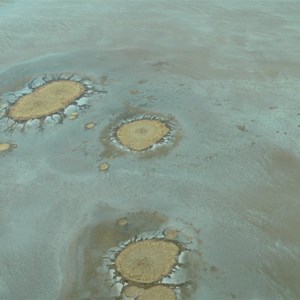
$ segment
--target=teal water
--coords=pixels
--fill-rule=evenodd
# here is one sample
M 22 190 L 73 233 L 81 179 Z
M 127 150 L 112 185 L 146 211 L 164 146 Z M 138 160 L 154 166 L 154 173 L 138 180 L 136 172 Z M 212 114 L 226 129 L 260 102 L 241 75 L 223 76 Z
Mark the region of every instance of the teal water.
M 62 124 L 48 118 L 41 131 L 38 120 L 27 122 L 24 129 L 18 124 L 8 131 L 12 121 L 0 115 L 0 143 L 17 144 L 11 151 L 0 155 L 0 300 L 102 299 L 128 299 L 120 295 L 124 284 L 116 283 L 105 266 L 104 258 L 111 249 L 141 234 L 143 238 L 158 237 L 168 228 L 179 230 L 177 241 L 188 247 L 182 266 L 163 284 L 171 284 L 178 299 L 300 299 L 300 237 L 299 233 L 300 127 L 300 61 L 299 57 L 300 7 L 297 1 L 171 1 L 126 0 L 78 1 L 6 1 L 0 2 L 0 104 L 2 109 L 7 105 L 10 94 L 25 88 L 34 78 L 56 74 L 75 74 L 79 78 L 87 78 L 105 93 L 88 97 L 89 108 L 81 110 L 75 120 L 68 119 L 73 109 L 66 110 L 67 115 Z M 110 127 L 121 119 L 133 115 L 153 114 L 173 119 L 176 124 L 176 137 L 170 143 L 147 154 L 123 152 L 106 140 Z M 109 171 L 98 171 L 100 163 L 109 163 Z M 118 220 L 126 217 L 129 225 L 118 227 Z M 91 130 L 84 129 L 89 121 L 97 125 Z

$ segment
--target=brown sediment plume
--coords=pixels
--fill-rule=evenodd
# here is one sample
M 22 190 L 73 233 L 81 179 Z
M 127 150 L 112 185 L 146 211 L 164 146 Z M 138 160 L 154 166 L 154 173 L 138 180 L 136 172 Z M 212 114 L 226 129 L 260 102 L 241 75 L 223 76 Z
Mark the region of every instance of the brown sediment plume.
M 174 291 L 170 288 L 166 286 L 161 285 L 157 285 L 145 290 L 143 294 L 137 297 L 137 300 L 175 300 L 176 298 Z
M 68 267 L 64 271 L 65 280 L 60 295 L 60 300 L 70 300 L 81 299 L 83 294 L 92 299 L 111 299 L 158 300 L 191 299 L 191 295 L 195 292 L 204 264 L 199 250 L 197 241 L 198 233 L 194 232 L 194 229 L 185 224 L 183 230 L 174 226 L 166 227 L 166 223 L 170 221 L 167 216 L 162 215 L 158 212 L 140 211 L 123 215 L 116 214 L 114 219 L 113 209 L 105 205 L 100 205 L 95 213 L 95 218 L 91 219 L 86 227 L 79 234 L 71 245 L 66 260 Z M 104 215 L 107 220 L 103 221 L 99 216 L 99 211 Z M 137 277 L 142 280 L 135 281 Z M 126 272 L 131 273 L 128 277 Z M 170 241 L 169 238 L 176 238 Z
M 177 257 L 180 251 L 179 247 L 176 243 L 169 241 L 155 239 L 151 239 L 131 243 L 119 253 L 116 259 L 116 268 L 123 278 L 126 280 L 139 283 L 149 284 L 160 280 L 164 276 L 170 274 L 177 261 Z
M 16 121 L 27 121 L 33 119 L 37 119 L 51 115 L 58 112 L 63 109 L 76 100 L 84 94 L 86 90 L 85 86 L 79 82 L 71 80 L 58 80 L 56 81 L 52 81 L 43 85 L 39 87 L 31 93 L 23 96 L 14 104 L 10 108 L 7 115 L 11 118 Z
M 170 131 L 170 128 L 165 123 L 160 120 L 152 119 L 142 119 L 140 120 L 135 120 L 128 123 L 122 125 L 118 128 L 116 132 L 116 136 L 121 145 L 122 145 L 133 151 L 142 151 L 150 148 L 158 142 L 162 140 Z

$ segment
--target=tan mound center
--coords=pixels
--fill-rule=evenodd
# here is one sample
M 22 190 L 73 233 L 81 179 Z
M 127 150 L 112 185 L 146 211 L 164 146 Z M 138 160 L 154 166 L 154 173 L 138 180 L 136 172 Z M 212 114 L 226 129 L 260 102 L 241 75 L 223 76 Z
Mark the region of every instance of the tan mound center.
M 17 121 L 24 121 L 44 117 L 56 113 L 70 104 L 82 95 L 85 91 L 85 87 L 80 83 L 75 81 L 69 80 L 58 80 L 46 84 L 38 88 L 33 92 L 21 97 L 10 109 L 8 113 L 9 117 Z
M 176 258 L 179 252 L 179 247 L 174 243 L 169 241 L 151 240 L 146 240 L 130 244 L 118 254 L 116 261 L 116 267 L 118 271 L 124 279 L 140 283 L 152 283 L 157 281 L 162 277 L 170 273 L 176 262 Z
M 0 152 L 4 152 L 9 150 L 10 148 L 10 144 L 6 143 L 0 143 Z
M 118 139 L 122 145 L 132 150 L 137 151 L 141 151 L 146 149 L 153 145 L 163 138 L 170 130 L 167 125 L 160 121 L 156 120 L 142 119 L 144 120 L 138 120 L 122 125 L 117 131 L 117 135 Z
M 160 285 L 149 288 L 150 289 L 145 290 L 145 291 L 142 295 L 137 298 L 137 300 L 174 300 L 176 299 L 174 291 L 168 287 Z

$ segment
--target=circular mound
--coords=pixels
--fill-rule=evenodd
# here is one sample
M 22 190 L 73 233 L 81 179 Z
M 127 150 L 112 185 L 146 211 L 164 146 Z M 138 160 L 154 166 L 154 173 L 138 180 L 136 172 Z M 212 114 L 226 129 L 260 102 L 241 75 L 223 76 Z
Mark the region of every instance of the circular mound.
M 139 300 L 154 300 L 152 299 L 159 300 L 175 300 L 176 298 L 175 294 L 173 290 L 166 286 L 160 285 L 158 285 L 145 290 L 143 294 L 136 299 Z
M 128 225 L 128 221 L 126 217 L 122 218 L 117 221 L 118 226 L 124 227 L 124 226 Z
M 88 122 L 90 123 L 85 124 L 85 129 L 91 129 L 95 127 L 96 125 L 96 123 L 92 122 Z
M 176 243 L 169 241 L 150 239 L 152 240 L 145 240 L 137 242 L 133 242 L 119 253 L 116 259 L 116 268 L 123 278 L 130 281 L 147 284 L 155 282 L 159 280 L 164 276 L 168 274 L 172 271 L 172 267 L 176 264 L 176 258 L 180 251 L 179 247 Z
M 99 170 L 102 171 L 107 171 L 109 168 L 109 164 L 107 163 L 101 163 L 99 166 Z
M 127 286 L 123 292 L 123 293 L 126 297 L 135 298 L 143 294 L 144 293 L 144 289 L 136 286 Z
M 8 112 L 8 117 L 9 117 L 16 121 L 27 121 L 32 119 L 36 119 L 48 116 L 58 112 L 73 102 L 85 93 L 86 89 L 84 85 L 76 81 L 70 80 L 56 80 L 44 84 L 36 89 L 31 93 L 20 97 L 16 103 L 12 105 Z
M 134 120 L 128 123 L 122 124 L 116 131 L 116 136 L 120 144 L 133 151 L 140 151 L 147 150 L 160 141 L 170 132 L 170 129 L 163 121 L 155 119 L 142 119 L 140 120 Z
M 74 120 L 78 118 L 77 117 L 79 116 L 79 113 L 77 112 L 72 112 L 70 116 L 69 117 L 70 120 Z

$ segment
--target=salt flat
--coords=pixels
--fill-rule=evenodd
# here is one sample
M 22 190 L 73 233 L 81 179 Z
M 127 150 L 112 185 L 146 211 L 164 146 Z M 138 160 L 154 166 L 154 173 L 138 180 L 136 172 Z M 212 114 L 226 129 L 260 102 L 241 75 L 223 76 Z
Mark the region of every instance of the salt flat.
M 189 263 L 185 266 L 192 288 L 183 285 L 182 299 L 300 299 L 300 259 L 300 199 L 300 103 L 300 57 L 300 4 L 296 1 L 204 1 L 92 0 L 85 3 L 81 1 L 6 1 L 0 2 L 0 104 L 4 107 L 8 93 L 22 89 L 33 79 L 43 75 L 68 73 L 88 78 L 105 92 L 88 98 L 90 107 L 81 111 L 75 120 L 65 119 L 61 125 L 50 121 L 39 131 L 35 122 L 27 124 L 23 132 L 19 126 L 9 133 L 7 119 L 0 120 L 0 142 L 18 145 L 12 151 L 0 154 L 0 300 L 118 299 L 101 276 L 101 259 L 94 253 L 101 253 L 136 234 L 176 227 L 188 239 L 195 243 Z M 156 114 L 176 119 L 178 137 L 173 145 L 167 146 L 167 151 L 154 151 L 149 157 L 138 153 L 111 152 L 103 138 L 108 127 L 122 116 L 136 113 L 140 114 Z M 125 217 L 130 221 L 128 232 L 120 232 L 114 227 L 118 219 Z M 98 165 L 104 162 L 110 164 L 107 172 L 99 172 Z M 90 130 L 83 128 L 87 122 L 95 122 L 96 126 Z

